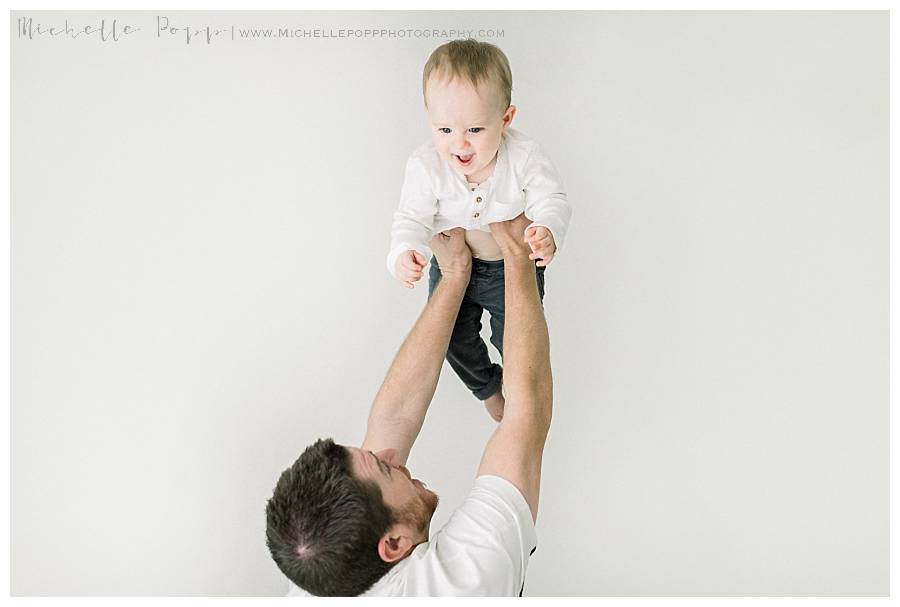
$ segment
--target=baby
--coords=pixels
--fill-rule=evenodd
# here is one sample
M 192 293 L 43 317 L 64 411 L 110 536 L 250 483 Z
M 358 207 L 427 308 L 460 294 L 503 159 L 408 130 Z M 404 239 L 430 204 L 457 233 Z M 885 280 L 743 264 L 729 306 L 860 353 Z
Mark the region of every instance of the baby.
M 504 278 L 502 254 L 488 227 L 490 223 L 512 219 L 523 212 L 531 222 L 522 236 L 532 250 L 530 258 L 536 261 L 536 281 L 542 302 L 544 294 L 544 271 L 563 242 L 572 213 L 561 178 L 538 142 L 509 127 L 518 108 L 511 105 L 512 75 L 506 55 L 494 45 L 469 39 L 452 41 L 437 48 L 426 63 L 423 75 L 423 93 L 433 139 L 416 149 L 408 159 L 398 208 L 393 217 L 391 247 L 386 261 L 390 273 L 409 289 L 419 280 L 431 254 L 427 244 L 436 233 L 459 227 L 466 229 L 466 241 L 472 252 L 472 276 L 458 314 L 447 353 L 447 361 L 475 397 L 483 401 L 491 417 L 499 422 L 503 415 L 502 367 L 492 362 L 480 333 L 483 310 L 490 312 L 491 342 L 502 355 L 504 320 Z M 432 257 L 429 272 L 429 298 L 441 276 L 436 259 Z

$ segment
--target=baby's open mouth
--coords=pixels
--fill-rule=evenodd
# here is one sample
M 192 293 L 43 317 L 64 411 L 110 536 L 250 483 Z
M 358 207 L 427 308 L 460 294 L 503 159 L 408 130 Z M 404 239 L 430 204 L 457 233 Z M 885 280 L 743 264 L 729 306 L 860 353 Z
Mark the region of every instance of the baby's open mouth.
M 464 166 L 469 164 L 474 156 L 474 154 L 463 156 L 458 155 L 454 155 L 458 162 Z

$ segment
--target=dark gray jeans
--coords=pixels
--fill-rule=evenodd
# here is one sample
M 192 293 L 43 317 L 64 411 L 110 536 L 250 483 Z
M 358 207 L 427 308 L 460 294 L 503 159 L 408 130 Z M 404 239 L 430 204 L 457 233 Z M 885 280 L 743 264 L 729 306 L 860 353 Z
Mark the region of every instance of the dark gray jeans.
M 490 313 L 491 341 L 502 357 L 503 350 L 505 292 L 504 261 L 484 261 L 473 258 L 471 277 L 452 332 L 446 357 L 452 368 L 477 399 L 484 401 L 501 389 L 502 377 L 502 366 L 491 362 L 486 345 L 481 335 L 483 309 Z M 436 257 L 432 257 L 429 273 L 429 299 L 441 277 Z M 536 267 L 536 277 L 539 295 L 543 303 L 545 267 Z

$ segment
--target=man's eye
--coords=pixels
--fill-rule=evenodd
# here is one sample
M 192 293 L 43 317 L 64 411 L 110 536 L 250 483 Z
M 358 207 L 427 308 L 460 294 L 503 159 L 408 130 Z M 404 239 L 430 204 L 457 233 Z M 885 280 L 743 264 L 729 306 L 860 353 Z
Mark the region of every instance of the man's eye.
M 390 468 L 391 468 L 389 465 L 379 458 L 373 453 L 372 452 L 373 457 L 375 457 L 382 471 L 387 473 L 390 477 L 391 476 L 391 472 Z
M 473 127 L 469 129 L 470 132 L 477 133 L 485 129 L 482 128 L 484 127 Z
M 439 128 L 439 131 L 445 134 L 449 134 L 451 131 L 451 129 L 447 127 L 441 127 L 443 128 Z

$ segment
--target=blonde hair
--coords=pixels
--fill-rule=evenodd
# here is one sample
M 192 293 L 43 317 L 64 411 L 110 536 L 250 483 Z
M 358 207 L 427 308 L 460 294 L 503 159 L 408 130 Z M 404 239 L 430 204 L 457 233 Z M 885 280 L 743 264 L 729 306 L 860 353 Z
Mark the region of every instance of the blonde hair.
M 511 102 L 512 76 L 508 59 L 501 49 L 494 45 L 469 38 L 456 40 L 443 44 L 433 51 L 424 67 L 422 83 L 424 98 L 428 81 L 432 74 L 452 80 L 456 78 L 461 78 L 467 81 L 477 89 L 481 83 L 490 83 L 495 85 L 500 95 L 500 99 L 504 104 L 501 110 L 506 110 Z M 427 108 L 427 99 L 424 100 Z

